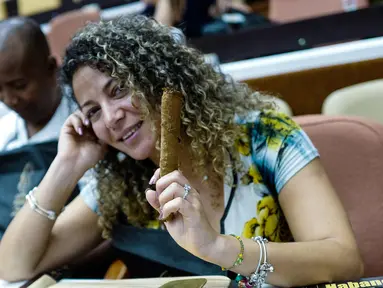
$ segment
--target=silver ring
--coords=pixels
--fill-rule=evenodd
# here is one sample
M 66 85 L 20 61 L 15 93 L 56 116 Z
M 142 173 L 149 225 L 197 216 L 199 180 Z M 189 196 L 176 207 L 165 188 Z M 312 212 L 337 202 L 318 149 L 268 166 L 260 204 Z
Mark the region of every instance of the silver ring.
M 187 184 L 184 185 L 184 190 L 185 192 L 183 196 L 183 199 L 186 200 L 186 198 L 188 195 L 191 189 L 191 186 Z

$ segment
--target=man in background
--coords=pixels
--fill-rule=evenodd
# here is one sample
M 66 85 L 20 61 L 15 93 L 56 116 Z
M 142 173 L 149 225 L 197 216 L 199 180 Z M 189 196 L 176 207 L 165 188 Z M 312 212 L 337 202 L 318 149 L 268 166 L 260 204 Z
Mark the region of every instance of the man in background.
M 36 22 L 27 18 L 10 18 L 0 23 L 0 99 L 11 111 L 4 116 L 0 118 L 0 152 L 19 148 L 27 144 L 45 142 L 58 139 L 61 127 L 71 112 L 68 101 L 62 96 L 57 84 L 57 66 L 55 58 L 51 56 L 49 46 L 44 34 Z
M 0 118 L 0 239 L 13 217 L 24 204 L 27 193 L 38 185 L 57 153 L 57 143 L 61 128 L 72 110 L 67 99 L 62 94 L 57 84 L 57 64 L 55 58 L 51 56 L 49 46 L 44 34 L 36 22 L 27 18 L 11 18 L 0 22 L 0 102 L 9 108 L 7 114 Z M 78 193 L 77 188 L 71 198 L 75 197 Z
M 0 105 L 2 101 L 11 110 L 0 119 L 0 245 L 3 233 L 13 217 L 25 202 L 25 196 L 32 188 L 38 184 L 48 168 L 56 153 L 57 143 L 61 128 L 67 118 L 73 111 L 73 107 L 57 86 L 57 68 L 56 60 L 51 55 L 47 40 L 39 25 L 33 20 L 25 18 L 11 18 L 0 23 Z M 114 253 L 108 253 L 108 243 L 104 244 L 82 260 L 84 262 L 74 263 L 69 275 L 73 277 L 86 278 L 99 278 L 105 271 L 108 266 L 115 257 Z M 71 200 L 75 197 L 88 179 L 85 175 L 80 181 L 79 186 L 72 195 Z M 21 174 L 15 173 L 16 169 Z M 86 264 L 91 261 L 92 265 Z

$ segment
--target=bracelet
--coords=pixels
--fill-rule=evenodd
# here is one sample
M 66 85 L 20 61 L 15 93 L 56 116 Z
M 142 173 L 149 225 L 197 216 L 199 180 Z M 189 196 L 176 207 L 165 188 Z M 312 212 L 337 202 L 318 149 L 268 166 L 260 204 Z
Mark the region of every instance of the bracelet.
M 237 257 L 237 258 L 234 263 L 231 267 L 226 269 L 227 268 L 221 267 L 222 271 L 230 270 L 235 267 L 241 265 L 244 259 L 243 257 L 244 251 L 244 245 L 242 240 L 240 236 L 237 236 L 233 234 L 231 234 L 229 235 L 235 238 L 239 241 L 240 245 L 240 251 Z
M 267 254 L 266 243 L 268 243 L 268 240 L 259 236 L 255 237 L 251 239 L 256 242 L 260 247 L 260 259 L 261 261 L 263 255 L 263 261 L 262 265 L 260 260 L 255 271 L 248 277 L 247 278 L 249 287 L 252 287 L 261 288 L 264 283 L 265 283 L 267 275 L 270 271 L 270 273 L 274 271 L 274 267 L 269 263 L 267 261 Z
M 51 210 L 47 210 L 40 206 L 37 201 L 34 195 L 34 192 L 39 188 L 35 187 L 26 195 L 26 199 L 28 202 L 32 210 L 45 217 L 53 221 L 57 219 L 57 217 L 56 212 Z
M 263 255 L 263 248 L 261 242 L 258 238 L 254 237 L 251 239 L 259 245 L 259 259 L 258 264 L 255 270 L 250 276 L 251 277 L 243 277 L 242 275 L 238 274 L 237 276 L 238 288 L 249 288 L 256 287 L 252 285 L 254 284 L 250 284 L 250 280 L 252 276 L 255 277 L 254 275 L 257 275 L 261 266 Z

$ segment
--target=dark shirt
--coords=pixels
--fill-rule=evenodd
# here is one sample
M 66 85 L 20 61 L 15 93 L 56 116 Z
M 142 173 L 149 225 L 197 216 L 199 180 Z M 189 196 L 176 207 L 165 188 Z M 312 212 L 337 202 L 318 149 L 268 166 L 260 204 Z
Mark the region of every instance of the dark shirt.
M 203 26 L 214 20 L 209 14 L 209 7 L 216 2 L 213 0 L 190 0 L 186 2 L 186 8 L 182 19 L 180 23 L 176 23 L 176 27 L 180 28 L 188 38 L 199 37 L 202 35 Z M 153 17 L 155 10 L 155 6 L 148 5 L 143 13 L 146 16 Z

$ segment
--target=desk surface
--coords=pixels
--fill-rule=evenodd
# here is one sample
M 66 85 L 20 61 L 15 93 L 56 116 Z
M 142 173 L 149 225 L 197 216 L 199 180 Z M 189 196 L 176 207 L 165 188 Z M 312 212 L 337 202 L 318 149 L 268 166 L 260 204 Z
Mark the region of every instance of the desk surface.
M 18 288 L 25 283 L 24 281 L 20 282 L 10 283 L 5 282 L 7 281 L 0 280 L 0 288 Z M 236 288 L 237 286 L 236 282 L 234 281 L 232 281 L 229 288 Z M 262 287 L 265 288 L 273 288 L 273 286 L 266 284 Z M 65 279 L 61 281 L 64 282 L 69 283 L 72 281 L 70 280 L 65 280 Z M 96 279 L 95 281 L 97 281 Z
M 269 56 L 234 62 L 222 64 L 221 66 L 222 72 L 229 74 L 236 80 L 240 81 L 287 73 L 292 72 L 310 69 L 343 64 L 369 60 L 374 59 L 383 58 L 383 37 L 377 37 L 375 38 L 361 40 L 321 47 Z

